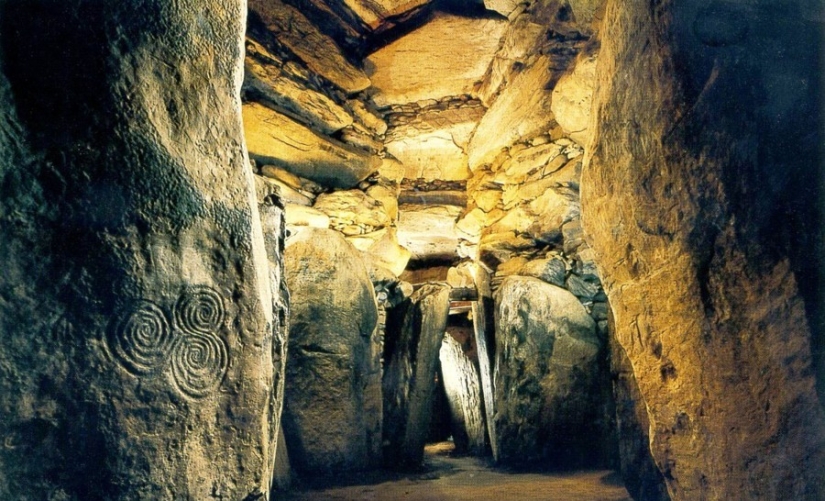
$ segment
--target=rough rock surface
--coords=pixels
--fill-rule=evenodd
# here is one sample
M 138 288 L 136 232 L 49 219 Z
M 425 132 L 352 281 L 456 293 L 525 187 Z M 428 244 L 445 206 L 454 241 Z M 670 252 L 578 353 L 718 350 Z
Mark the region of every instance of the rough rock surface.
M 284 45 L 295 54 L 314 72 L 321 75 L 346 92 L 352 94 L 370 87 L 370 80 L 362 70 L 354 66 L 345 58 L 340 49 L 332 39 L 324 34 L 297 9 L 278 0 L 248 0 L 250 11 L 257 15 L 270 32 Z
M 243 89 L 247 97 L 266 101 L 290 114 L 295 118 L 325 134 L 330 134 L 353 124 L 353 118 L 346 110 L 324 94 L 313 89 L 298 76 L 289 71 L 290 66 L 280 60 L 263 46 L 251 39 L 247 38 Z
M 381 378 L 380 363 L 372 358 L 378 316 L 377 305 L 371 281 L 360 255 L 337 231 L 306 228 L 288 240 L 285 255 L 285 270 L 291 297 L 290 334 L 283 422 L 291 463 L 296 470 L 305 473 L 327 473 L 350 470 L 362 470 L 380 465 L 381 437 L 381 412 L 380 408 Z M 375 408 L 376 397 L 379 405 Z
M 589 129 L 593 90 L 595 82 L 596 56 L 582 55 L 576 62 L 572 70 L 561 77 L 553 89 L 552 96 L 551 110 L 555 119 L 569 137 L 581 145 L 589 145 L 591 134 Z
M 433 259 L 449 260 L 455 258 L 457 254 L 458 238 L 455 227 L 456 220 L 461 210 L 459 207 L 439 205 L 430 206 L 404 205 L 399 208 L 399 219 L 397 223 L 399 243 L 412 252 L 412 258 L 419 260 Z
M 439 100 L 446 97 L 473 93 L 474 83 L 481 80 L 498 45 L 505 26 L 504 21 L 493 19 L 475 19 L 439 13 L 429 22 L 405 36 L 369 55 L 366 64 L 374 69 L 370 75 L 376 94 L 372 97 L 378 107 L 386 107 L 393 104 L 411 103 L 430 99 Z M 449 50 L 445 50 L 442 40 L 450 40 Z
M 452 434 L 456 449 L 460 452 L 482 455 L 485 451 L 485 424 L 483 412 L 482 396 L 478 370 L 473 360 L 468 355 L 465 347 L 471 343 L 471 339 L 462 339 L 462 343 L 452 335 L 448 329 L 441 346 L 439 357 L 443 379 L 444 388 L 452 422 Z
M 276 111 L 257 103 L 247 103 L 242 106 L 245 135 L 250 154 L 262 163 L 275 165 L 328 187 L 343 188 L 352 188 L 379 168 L 380 158 L 314 132 L 309 128 Z
M 0 498 L 20 500 L 267 499 L 273 471 L 280 407 L 277 392 L 283 335 L 274 311 L 279 291 L 272 288 L 252 178 L 243 147 L 239 100 L 245 13 L 240 3 L 220 1 L 145 1 L 138 10 L 131 3 L 69 1 L 0 2 L 0 109 L 0 262 L 0 437 Z
M 439 352 L 448 318 L 450 286 L 443 284 L 424 284 L 406 301 L 394 309 L 388 321 L 387 333 L 395 333 L 395 337 L 386 339 L 388 359 L 383 378 L 384 412 L 384 460 L 386 466 L 394 468 L 418 467 L 421 463 L 430 423 L 430 414 Z
M 814 210 L 798 204 L 799 198 L 812 202 L 821 171 L 811 165 L 821 142 L 821 130 L 804 111 L 820 101 L 812 87 L 793 85 L 781 93 L 771 91 L 778 81 L 818 81 L 817 52 L 806 42 L 821 33 L 821 24 L 813 25 L 805 2 L 792 1 L 779 12 L 761 3 L 687 1 L 661 5 L 608 1 L 603 28 L 593 119 L 595 143 L 582 179 L 583 224 L 593 246 L 616 321 L 616 336 L 629 357 L 650 421 L 650 447 L 673 499 L 825 499 L 825 426 L 822 408 L 815 391 L 811 351 L 811 333 L 797 283 L 810 279 L 794 273 L 794 267 L 805 268 L 790 249 L 802 241 L 814 242 L 821 228 L 799 217 Z M 775 154 L 776 144 L 794 144 L 794 154 Z M 811 142 L 801 141 L 796 131 L 810 125 Z M 772 189 L 763 189 L 770 178 Z
M 496 351 L 495 356 L 495 421 L 498 461 L 510 464 L 519 463 L 537 466 L 544 464 L 579 466 L 586 464 L 598 455 L 600 435 L 595 423 L 598 415 L 600 394 L 596 385 L 597 361 L 600 345 L 593 320 L 579 301 L 567 291 L 534 278 L 511 276 L 504 280 L 495 296 Z

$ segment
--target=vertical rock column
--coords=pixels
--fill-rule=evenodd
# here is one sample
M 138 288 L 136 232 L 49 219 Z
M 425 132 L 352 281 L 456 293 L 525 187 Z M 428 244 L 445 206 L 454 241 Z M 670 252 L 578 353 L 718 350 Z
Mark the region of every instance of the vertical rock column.
M 0 409 L 0 499 L 122 500 L 141 499 L 267 499 L 272 475 L 280 404 L 277 393 L 274 334 L 280 335 L 273 310 L 279 292 L 271 290 L 266 255 L 241 129 L 239 92 L 245 14 L 239 1 L 152 0 L 140 3 L 82 0 L 20 2 L 0 0 L 0 177 Z
M 400 331 L 387 334 L 397 338 L 391 343 L 389 361 L 385 369 L 383 380 L 384 404 L 384 460 L 387 465 L 393 467 L 413 467 L 419 465 L 423 458 L 423 450 L 429 429 L 436 370 L 439 352 L 448 319 L 450 286 L 443 284 L 426 284 L 412 294 L 409 300 L 401 304 L 393 313 L 400 316 Z
M 582 179 L 583 224 L 593 246 L 615 318 L 616 336 L 629 357 L 650 420 L 650 448 L 673 499 L 825 499 L 825 447 L 822 409 L 815 393 L 808 324 L 789 256 L 788 234 L 807 230 L 783 212 L 788 197 L 808 195 L 786 191 L 804 173 L 816 168 L 798 132 L 818 103 L 818 53 L 808 41 L 821 37 L 821 23 L 806 2 L 792 1 L 779 10 L 761 2 L 608 2 L 604 23 L 593 118 L 594 138 Z M 798 150 L 789 155 L 771 150 L 778 144 L 793 144 Z M 778 93 L 777 81 L 811 82 L 807 85 L 787 85 Z M 821 131 L 812 127 L 810 135 L 821 139 Z
M 455 339 L 448 329 L 440 349 L 441 372 L 443 379 L 444 387 L 451 418 L 454 443 L 457 451 L 480 455 L 485 452 L 485 424 L 483 414 L 482 394 L 480 384 L 478 370 L 473 360 L 467 356 L 464 348 L 465 344 Z
M 376 411 L 374 401 L 381 390 L 380 367 L 371 347 L 378 317 L 376 300 L 370 278 L 359 253 L 337 231 L 306 227 L 288 240 L 285 255 L 286 276 L 291 298 L 289 353 L 287 363 L 286 395 L 283 415 L 284 429 L 292 465 L 300 472 L 326 474 L 344 470 L 364 470 L 378 465 L 381 439 L 381 413 Z

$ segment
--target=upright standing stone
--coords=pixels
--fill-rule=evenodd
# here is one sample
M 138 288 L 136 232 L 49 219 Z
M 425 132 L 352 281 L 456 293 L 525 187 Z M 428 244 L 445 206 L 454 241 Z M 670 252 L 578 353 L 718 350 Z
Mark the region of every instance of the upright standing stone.
M 490 284 L 490 275 L 480 266 L 475 269 L 476 287 L 479 292 L 479 298 L 472 306 L 472 311 L 479 367 L 479 375 L 484 402 L 485 418 L 487 433 L 493 457 L 495 461 L 499 460 L 497 433 L 495 427 L 495 396 L 493 388 L 493 354 L 495 350 L 495 328 L 494 315 L 495 305 L 492 295 Z
M 268 499 L 277 438 L 279 348 L 278 289 L 271 290 L 265 249 L 241 128 L 239 93 L 245 13 L 241 3 L 222 0 L 148 0 L 140 3 L 99 0 L 25 1 L 1 0 L 0 9 L 0 225 L 0 401 L 0 499 L 98 500 L 179 499 Z
M 343 470 L 364 470 L 380 464 L 381 423 L 380 394 L 381 389 L 380 360 L 373 356 L 373 346 L 378 316 L 377 304 L 369 274 L 357 250 L 348 243 L 341 234 L 333 230 L 306 227 L 288 240 L 285 255 L 286 276 L 291 296 L 289 354 L 287 364 L 286 396 L 283 417 L 285 434 L 292 464 L 301 473 L 330 473 Z
M 393 324 L 401 329 L 392 333 L 388 324 L 387 340 L 389 357 L 383 379 L 384 403 L 384 461 L 390 467 L 414 467 L 421 463 L 429 428 L 436 371 L 439 351 L 446 327 L 449 310 L 449 294 L 451 289 L 450 285 L 433 283 L 424 285 L 394 311 L 398 321 Z
M 821 119 L 809 112 L 821 104 L 821 52 L 809 40 L 821 39 L 821 5 L 792 0 L 775 9 L 762 2 L 656 2 L 608 0 L 606 8 L 593 109 L 594 139 L 582 176 L 582 221 L 591 241 L 615 318 L 616 337 L 628 355 L 650 422 L 650 448 L 673 500 L 825 499 L 825 419 L 816 393 L 809 326 L 797 283 L 811 279 L 793 272 L 823 261 L 821 249 L 795 248 L 798 243 L 816 242 L 823 229 L 815 214 L 821 207 Z M 811 82 L 805 85 L 777 86 L 777 82 Z M 788 145 L 794 154 L 787 154 L 778 145 Z
M 598 385 L 598 365 L 599 341 L 595 331 L 595 323 L 582 305 L 569 291 L 531 277 L 512 276 L 505 278 L 496 294 L 495 414 L 499 461 L 511 464 L 574 466 L 594 465 L 601 454 L 601 435 L 597 423 L 601 409 Z
M 467 452 L 478 455 L 483 454 L 485 450 L 485 424 L 483 414 L 482 394 L 476 364 L 465 352 L 463 344 L 448 333 L 444 337 L 440 352 L 441 372 L 443 379 L 444 387 L 451 418 L 452 430 L 456 451 L 461 452 Z

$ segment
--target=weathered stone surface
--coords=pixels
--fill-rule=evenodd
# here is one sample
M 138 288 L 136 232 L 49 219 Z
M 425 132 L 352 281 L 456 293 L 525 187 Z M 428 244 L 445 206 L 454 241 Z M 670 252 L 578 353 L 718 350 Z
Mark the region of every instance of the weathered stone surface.
M 364 102 L 358 99 L 352 99 L 347 101 L 347 105 L 351 109 L 353 114 L 358 120 L 361 123 L 375 134 L 382 137 L 387 131 L 387 123 L 376 112 L 368 108 Z
M 504 463 L 583 465 L 598 451 L 599 431 L 594 424 L 600 410 L 600 395 L 596 382 L 598 370 L 597 357 L 600 348 L 593 321 L 579 301 L 568 291 L 533 278 L 513 276 L 504 280 L 495 296 L 496 349 L 495 362 L 495 420 L 498 460 Z
M 263 203 L 268 196 L 273 195 L 284 203 L 293 205 L 308 206 L 312 205 L 313 201 L 309 196 L 294 189 L 288 185 L 276 179 L 269 178 L 264 176 L 254 175 L 254 181 L 258 203 Z
M 370 234 L 364 235 L 357 237 L 349 237 L 348 240 L 357 248 L 365 252 L 368 261 L 391 272 L 393 276 L 397 277 L 402 274 L 413 254 L 407 249 L 399 244 L 397 236 L 397 229 L 390 227 L 374 233 L 375 237 Z
M 328 187 L 351 188 L 378 169 L 381 159 L 317 134 L 310 129 L 277 112 L 257 103 L 246 103 L 243 107 L 243 115 L 245 135 L 250 154 L 263 164 L 272 164 L 282 167 L 299 176 L 304 177 Z
M 424 446 L 429 430 L 430 414 L 438 356 L 448 318 L 450 285 L 442 284 L 426 284 L 413 293 L 409 300 L 394 309 L 388 319 L 386 344 L 389 356 L 383 377 L 384 411 L 384 458 L 386 466 L 403 468 L 419 466 L 422 460 Z
M 444 387 L 452 423 L 452 434 L 457 451 L 480 455 L 484 453 L 486 443 L 485 438 L 485 426 L 482 408 L 482 396 L 478 372 L 472 359 L 467 356 L 463 345 L 448 333 L 445 332 L 439 356 Z
M 345 191 L 337 191 L 327 194 L 318 195 L 314 208 L 323 212 L 330 217 L 332 227 L 347 236 L 360 235 L 373 232 L 388 226 L 392 223 L 392 219 L 381 203 L 359 190 L 349 190 Z
M 405 165 L 405 177 L 412 179 L 421 178 L 447 180 L 460 180 L 469 178 L 468 160 L 465 151 L 472 133 L 484 113 L 484 109 L 477 100 L 450 100 L 439 102 L 414 112 L 391 114 L 390 119 L 392 127 L 387 131 L 386 150 Z
M 551 107 L 552 98 L 550 93 L 534 91 L 545 87 L 551 79 L 551 58 L 547 56 L 540 56 L 529 66 L 516 75 L 496 99 L 480 122 L 469 145 L 469 168 L 473 170 L 490 161 L 503 149 L 523 138 L 528 138 L 550 128 L 554 119 Z
M 373 361 L 372 348 L 378 315 L 376 300 L 369 275 L 358 252 L 337 231 L 307 228 L 288 240 L 285 255 L 285 267 L 292 305 L 283 424 L 292 464 L 300 472 L 328 473 L 345 470 L 361 470 L 376 466 L 380 461 L 381 423 L 380 405 L 376 416 L 370 401 L 380 394 L 380 366 Z
M 370 80 L 363 71 L 349 63 L 333 40 L 322 33 L 297 9 L 278 0 L 249 0 L 249 10 L 260 17 L 264 25 L 275 35 L 277 39 L 292 51 L 313 71 L 321 75 L 346 92 L 352 94 L 363 90 L 370 86 Z
M 384 107 L 394 104 L 409 103 L 431 99 L 438 100 L 445 97 L 472 93 L 475 82 L 481 80 L 494 53 L 498 47 L 505 25 L 504 21 L 489 19 L 473 19 L 440 13 L 426 24 L 392 43 L 369 55 L 366 64 L 373 69 L 370 76 L 376 93 L 373 98 L 377 106 Z M 450 50 L 445 50 L 442 40 L 450 40 Z
M 316 195 L 324 191 L 324 188 L 312 181 L 295 175 L 287 170 L 273 165 L 263 165 L 260 170 L 262 176 L 279 181 L 283 183 L 305 195 L 314 199 Z
M 495 11 L 506 17 L 510 15 L 516 8 L 520 2 L 517 0 L 484 0 L 484 4 L 487 9 Z
M 649 444 L 649 422 L 643 397 L 640 393 L 629 358 L 613 335 L 609 338 L 610 360 L 610 368 L 613 384 L 613 394 L 616 411 L 616 430 L 619 449 L 618 457 L 619 461 L 618 467 L 628 491 L 634 499 L 656 501 L 670 501 L 663 476 L 652 459 Z
M 484 401 L 485 419 L 488 440 L 494 460 L 499 458 L 497 433 L 495 425 L 495 415 L 494 368 L 493 354 L 495 353 L 495 305 L 491 289 L 491 276 L 482 267 L 476 265 L 474 271 L 475 283 L 480 299 L 472 304 L 472 316 L 476 349 L 478 354 L 479 376 L 482 393 Z
M 266 251 L 280 268 L 279 248 L 265 248 L 252 177 L 244 150 L 239 110 L 244 14 L 239 3 L 215 1 L 145 1 L 138 10 L 124 3 L 69 1 L 0 2 L 0 109 L 0 261 L 0 437 L 0 498 L 10 500 L 267 499 L 272 477 L 279 419 L 283 331 L 276 305 L 283 299 L 271 280 Z
M 366 190 L 366 194 L 382 204 L 384 210 L 391 220 L 394 221 L 398 218 L 398 207 L 399 203 L 398 198 L 398 189 L 392 187 L 379 184 L 371 186 Z
M 387 28 L 387 24 L 390 24 L 389 19 L 401 16 L 411 11 L 414 11 L 428 4 L 432 0 L 377 0 L 373 1 L 363 0 L 332 0 L 330 3 L 333 9 L 340 11 L 345 8 L 353 14 L 372 31 L 381 31 Z
M 535 277 L 546 282 L 557 286 L 564 287 L 566 274 L 566 266 L 563 260 L 558 257 L 548 257 L 548 258 L 531 261 L 521 268 L 520 273 L 525 276 Z
M 562 128 L 566 135 L 582 145 L 588 145 L 591 135 L 590 128 L 589 130 L 593 90 L 595 83 L 596 56 L 586 56 L 578 58 L 573 69 L 561 77 L 555 87 L 553 88 L 551 110 L 557 122 Z
M 650 448 L 673 499 L 825 499 L 825 440 L 822 407 L 814 388 L 809 327 L 797 284 L 809 279 L 791 268 L 807 269 L 792 247 L 803 240 L 816 243 L 821 228 L 793 215 L 799 197 L 819 196 L 793 187 L 820 185 L 810 177 L 823 175 L 809 163 L 820 147 L 800 141 L 796 132 L 807 125 L 821 144 L 821 132 L 804 111 L 819 100 L 803 86 L 788 86 L 783 93 L 771 92 L 777 81 L 819 79 L 816 50 L 802 42 L 820 36 L 804 17 L 804 2 L 789 2 L 779 15 L 754 4 L 721 2 L 712 9 L 700 1 L 661 5 L 609 1 L 603 26 L 593 121 L 596 140 L 582 178 L 583 223 L 594 250 L 616 320 L 616 337 L 629 356 L 650 421 Z M 776 155 L 771 144 L 795 144 L 794 155 Z M 782 181 L 764 190 L 768 178 Z
M 455 206 L 419 206 L 408 205 L 400 207 L 397 223 L 399 243 L 411 251 L 414 259 L 420 260 L 431 259 L 450 259 L 455 257 L 458 244 L 458 236 L 455 229 L 456 220 L 461 209 Z
M 287 226 L 308 226 L 318 228 L 329 228 L 331 220 L 329 216 L 323 212 L 311 207 L 292 204 L 285 204 L 285 214 Z
M 243 89 L 247 97 L 267 101 L 285 111 L 298 120 L 325 134 L 330 134 L 352 124 L 354 119 L 344 109 L 327 96 L 308 87 L 295 78 L 291 78 L 288 72 L 283 69 L 283 64 L 263 46 L 248 37 L 246 43 L 246 53 Z

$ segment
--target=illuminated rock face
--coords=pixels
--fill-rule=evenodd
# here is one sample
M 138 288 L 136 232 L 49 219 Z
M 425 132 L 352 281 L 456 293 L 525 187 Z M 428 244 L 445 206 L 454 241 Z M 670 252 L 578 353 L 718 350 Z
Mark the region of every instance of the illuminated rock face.
M 582 178 L 583 217 L 615 316 L 617 338 L 630 359 L 650 419 L 651 450 L 673 499 L 823 499 L 825 446 L 822 408 L 814 388 L 810 330 L 799 286 L 812 279 L 793 271 L 809 269 L 793 246 L 803 241 L 816 242 L 815 226 L 800 216 L 813 214 L 817 148 L 791 132 L 811 122 L 806 110 L 819 99 L 805 86 L 790 86 L 782 93 L 770 92 L 778 81 L 814 81 L 817 53 L 804 44 L 822 25 L 811 23 L 804 2 L 794 2 L 776 16 L 744 2 L 724 2 L 708 8 L 701 1 L 651 6 L 643 2 L 609 1 L 603 28 L 593 122 L 595 141 Z M 776 155 L 769 145 L 795 144 L 794 155 Z M 781 69 L 773 63 L 785 59 Z
M 0 149 L 0 260 L 0 373 L 0 499 L 267 499 L 278 433 L 283 354 L 283 296 L 270 275 L 280 267 L 278 239 L 268 250 L 275 268 L 270 270 L 243 142 L 239 98 L 245 13 L 239 3 L 222 1 L 144 1 L 138 10 L 130 2 L 1 2 Z
M 370 277 L 358 252 L 338 232 L 327 229 L 304 228 L 288 240 L 285 255 L 286 278 L 291 295 L 290 336 L 284 416 L 284 430 L 292 465 L 302 473 L 331 473 L 344 470 L 363 470 L 380 465 L 381 443 L 381 366 L 372 356 L 378 317 L 377 304 Z

